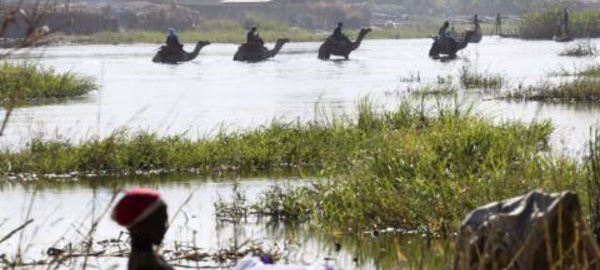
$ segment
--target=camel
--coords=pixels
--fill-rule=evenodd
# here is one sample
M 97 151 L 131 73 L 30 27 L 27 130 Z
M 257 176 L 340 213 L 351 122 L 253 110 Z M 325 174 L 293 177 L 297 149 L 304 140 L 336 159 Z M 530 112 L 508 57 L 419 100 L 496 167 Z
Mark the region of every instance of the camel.
M 318 58 L 322 60 L 328 60 L 331 55 L 343 56 L 347 60 L 349 59 L 349 55 L 352 51 L 357 49 L 360 45 L 365 36 L 371 31 L 371 28 L 362 28 L 359 33 L 357 39 L 353 42 L 346 42 L 346 40 L 335 40 L 330 37 L 320 46 L 318 54 Z
M 163 45 L 153 58 L 152 61 L 156 63 L 166 63 L 175 64 L 181 62 L 185 62 L 190 61 L 196 58 L 203 47 L 208 45 L 211 43 L 207 41 L 198 41 L 194 49 L 191 53 L 184 51 L 178 54 L 169 54 L 165 53 L 166 46 Z
M 467 31 L 464 38 L 462 40 L 458 41 L 451 39 L 444 41 L 445 45 L 434 36 L 434 41 L 428 55 L 434 59 L 440 59 L 440 54 L 447 55 L 448 59 L 456 58 L 456 53 L 461 50 L 467 47 L 468 43 L 475 33 L 474 31 Z
M 234 56 L 233 60 L 236 61 L 259 62 L 275 56 L 280 51 L 284 44 L 290 41 L 288 38 L 278 38 L 275 45 L 272 50 L 267 49 L 266 47 L 255 44 L 251 44 L 247 43 L 240 45 L 240 46 Z
M 478 28 L 474 30 L 475 32 L 469 41 L 469 43 L 479 43 L 482 39 L 483 36 L 481 28 Z M 465 31 L 465 32 L 461 34 L 461 37 L 465 37 L 468 31 Z

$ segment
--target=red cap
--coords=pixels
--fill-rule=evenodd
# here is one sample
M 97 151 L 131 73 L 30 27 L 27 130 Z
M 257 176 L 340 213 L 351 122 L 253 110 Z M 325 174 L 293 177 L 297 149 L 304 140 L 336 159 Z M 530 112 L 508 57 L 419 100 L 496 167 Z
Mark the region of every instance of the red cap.
M 127 191 L 125 195 L 117 204 L 113 210 L 111 217 L 114 220 L 120 225 L 129 228 L 146 218 L 164 204 L 158 191 L 146 188 L 137 188 Z

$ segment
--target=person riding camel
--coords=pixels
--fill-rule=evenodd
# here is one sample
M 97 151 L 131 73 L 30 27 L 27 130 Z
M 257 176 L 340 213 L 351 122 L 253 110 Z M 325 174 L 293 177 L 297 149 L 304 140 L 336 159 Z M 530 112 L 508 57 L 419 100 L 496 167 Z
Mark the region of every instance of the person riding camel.
M 255 45 L 257 46 L 262 47 L 264 46 L 264 42 L 262 38 L 261 39 L 258 32 L 257 31 L 257 27 L 253 25 L 247 33 L 246 39 L 246 43 L 250 45 Z
M 445 21 L 442 27 L 439 29 L 438 34 L 438 39 L 443 41 L 449 39 L 451 36 L 449 31 L 448 30 L 449 26 L 449 22 L 447 21 Z
M 443 25 L 439 30 L 438 35 L 438 39 L 441 43 L 444 46 L 448 46 L 452 43 L 454 43 L 456 42 L 454 38 L 452 36 L 448 29 L 449 27 L 449 22 L 447 21 L 445 21 Z
M 131 250 L 128 263 L 128 270 L 173 270 L 174 268 L 169 265 L 163 257 L 158 254 L 158 248 L 161 244 L 168 227 L 167 220 L 168 222 L 167 206 L 157 191 L 145 188 L 137 188 L 127 191 L 114 208 L 112 212 L 111 218 L 130 232 L 131 244 Z
M 174 28 L 169 28 L 168 31 L 169 33 L 166 40 L 166 46 L 164 46 L 164 50 L 162 50 L 163 53 L 170 54 L 177 54 L 182 52 L 183 50 L 183 46 L 179 41 L 178 36 Z
M 333 40 L 340 41 L 350 42 L 349 38 L 342 32 L 343 23 L 342 22 L 338 22 L 338 23 L 334 30 L 332 35 L 331 36 Z

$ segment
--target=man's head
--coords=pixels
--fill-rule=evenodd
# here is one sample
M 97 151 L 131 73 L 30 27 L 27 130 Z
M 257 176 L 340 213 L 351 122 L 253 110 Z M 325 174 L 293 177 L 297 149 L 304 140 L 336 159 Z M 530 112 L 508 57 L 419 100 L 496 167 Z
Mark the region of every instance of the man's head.
M 112 217 L 118 224 L 127 228 L 135 239 L 140 241 L 156 245 L 161 243 L 168 227 L 167 222 L 168 218 L 166 205 L 157 191 L 145 188 L 136 188 L 126 192 L 125 196 L 119 201 L 113 210 Z
M 449 22 L 447 21 L 445 21 L 443 25 L 444 28 L 448 28 L 449 26 Z
M 177 31 L 173 28 L 170 28 L 168 29 L 169 35 L 174 35 L 176 32 Z
M 343 25 L 343 23 L 342 22 L 338 22 L 337 25 L 338 27 L 342 27 Z
M 257 30 L 257 27 L 255 26 L 253 26 L 249 29 L 253 32 Z

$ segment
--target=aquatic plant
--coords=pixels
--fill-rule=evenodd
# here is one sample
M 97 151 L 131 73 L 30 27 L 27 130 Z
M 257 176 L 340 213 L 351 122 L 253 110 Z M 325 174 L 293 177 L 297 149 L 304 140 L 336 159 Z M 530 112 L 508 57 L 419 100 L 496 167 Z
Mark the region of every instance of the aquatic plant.
M 17 103 L 32 100 L 30 99 L 51 98 L 59 98 L 79 96 L 87 93 L 97 88 L 97 86 L 92 78 L 69 72 L 59 73 L 51 68 L 46 68 L 36 65 L 24 62 L 20 63 L 6 61 L 0 64 L 0 98 L 6 99 L 12 96 Z
M 591 43 L 589 39 L 585 39 L 587 40 L 582 40 L 577 42 L 572 46 L 567 47 L 563 51 L 558 54 L 561 56 L 585 57 L 589 57 L 594 56 L 598 53 L 598 51 L 595 45 Z
M 276 188 L 264 194 L 257 208 L 272 216 L 287 219 L 309 220 L 317 224 L 326 226 L 334 232 L 341 232 L 388 228 L 398 228 L 443 234 L 457 225 L 467 211 L 487 201 L 517 195 L 532 188 L 557 189 L 558 179 L 568 186 L 577 184 L 583 177 L 574 161 L 566 158 L 555 158 L 544 155 L 547 139 L 552 130 L 550 123 L 546 122 L 493 124 L 488 120 L 473 115 L 468 109 L 457 107 L 446 107 L 427 111 L 407 108 L 393 112 L 371 112 L 375 128 L 369 129 L 369 145 L 345 172 L 307 187 L 288 189 Z
M 572 81 L 564 82 L 557 85 L 546 82 L 536 85 L 530 86 L 526 88 L 513 91 L 507 94 L 504 98 L 509 99 L 556 102 L 595 102 L 600 101 L 600 81 L 596 78 L 590 78 L 580 77 Z
M 557 29 L 560 25 L 563 14 L 563 7 L 556 5 L 551 5 L 544 8 L 532 8 L 528 9 L 521 14 L 518 26 L 519 37 L 526 39 L 552 39 L 557 32 Z M 600 36 L 600 12 L 596 9 L 587 9 L 585 10 L 574 10 L 570 11 L 570 32 L 571 36 L 576 38 L 581 37 L 596 37 Z
M 585 77 L 600 77 L 600 65 L 593 65 L 586 68 L 581 71 L 576 72 L 575 75 Z
M 459 75 L 459 79 L 462 87 L 468 89 L 478 88 L 481 89 L 500 89 L 504 85 L 505 81 L 503 77 L 495 74 L 481 73 L 478 72 L 468 65 L 465 65 L 461 67 Z
M 410 91 L 411 94 L 418 97 L 419 96 L 423 97 L 424 96 L 449 96 L 456 95 L 459 91 L 458 87 L 457 87 L 450 85 L 445 85 L 435 84 L 433 85 L 427 85 L 418 87 L 415 89 Z

